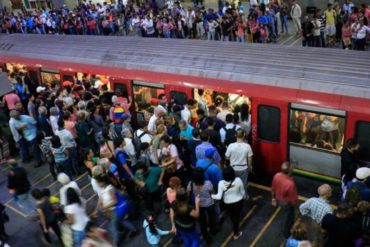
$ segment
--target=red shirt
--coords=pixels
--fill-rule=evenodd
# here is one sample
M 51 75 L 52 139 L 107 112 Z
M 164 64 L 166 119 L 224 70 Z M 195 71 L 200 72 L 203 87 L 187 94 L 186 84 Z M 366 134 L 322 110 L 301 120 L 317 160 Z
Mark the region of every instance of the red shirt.
M 276 200 L 282 202 L 291 203 L 295 204 L 298 200 L 298 196 L 295 183 L 292 177 L 280 172 L 273 177 L 272 186 L 272 191 L 273 193 L 274 191 Z

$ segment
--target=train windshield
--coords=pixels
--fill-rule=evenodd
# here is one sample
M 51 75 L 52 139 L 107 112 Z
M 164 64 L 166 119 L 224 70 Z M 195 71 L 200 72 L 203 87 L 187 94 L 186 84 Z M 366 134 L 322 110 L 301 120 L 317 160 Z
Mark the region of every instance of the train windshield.
M 338 153 L 342 150 L 344 138 L 345 118 L 343 117 L 321 113 L 292 109 L 290 115 L 289 142 L 309 147 Z

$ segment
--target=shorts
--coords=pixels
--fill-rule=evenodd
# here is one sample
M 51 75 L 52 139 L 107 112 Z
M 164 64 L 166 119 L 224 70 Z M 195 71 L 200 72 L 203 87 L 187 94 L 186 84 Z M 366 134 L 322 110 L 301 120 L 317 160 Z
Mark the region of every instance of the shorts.
M 336 34 L 336 29 L 335 25 L 327 25 L 325 28 L 326 35 L 333 36 Z

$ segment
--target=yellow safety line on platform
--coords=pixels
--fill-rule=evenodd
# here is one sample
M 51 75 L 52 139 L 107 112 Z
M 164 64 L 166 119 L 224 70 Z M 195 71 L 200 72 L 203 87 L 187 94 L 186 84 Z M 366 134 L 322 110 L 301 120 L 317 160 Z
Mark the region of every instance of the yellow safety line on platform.
M 255 204 L 248 212 L 242 220 L 239 225 L 241 227 L 245 222 L 252 214 L 257 207 Z M 234 234 L 232 233 L 231 233 L 222 244 L 221 247 L 226 247 L 228 243 L 229 243 L 232 238 Z
M 271 224 L 277 216 L 280 213 L 281 209 L 282 208 L 278 207 L 268 221 L 261 230 L 250 246 L 251 247 L 257 246 L 256 245 L 256 244 L 265 232 L 267 229 Z
M 29 216 L 27 215 L 14 207 L 8 204 L 6 204 L 6 207 L 12 210 L 16 213 L 24 217 L 25 218 L 26 218 Z
M 295 37 L 297 36 L 293 34 L 294 35 L 292 35 L 281 43 L 279 44 L 283 45 L 287 44 L 289 40 L 290 40 Z
M 31 185 L 34 186 L 40 183 L 46 179 L 51 176 L 50 172 L 49 174 L 45 176 L 42 178 L 41 178 Z

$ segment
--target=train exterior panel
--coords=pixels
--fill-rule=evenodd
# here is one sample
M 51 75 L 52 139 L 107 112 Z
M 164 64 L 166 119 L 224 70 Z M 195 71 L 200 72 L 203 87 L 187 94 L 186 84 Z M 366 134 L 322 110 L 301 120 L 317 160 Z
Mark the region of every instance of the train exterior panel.
M 306 49 L 235 44 L 226 45 L 221 42 L 166 41 L 160 40 L 110 37 L 104 40 L 95 36 L 88 42 L 80 37 L 62 37 L 60 40 L 54 37 L 32 37 L 28 39 L 18 35 L 12 35 L 8 37 L 0 37 L 0 62 L 5 69 L 8 64 L 21 64 L 26 66 L 30 77 L 43 83 L 43 73 L 58 74 L 59 81 L 72 80 L 80 73 L 109 76 L 111 90 L 119 88 L 123 91 L 125 96 L 135 97 L 134 91 L 141 86 L 164 92 L 169 99 L 175 97 L 185 98 L 195 97 L 196 89 L 206 89 L 215 92 L 246 96 L 250 99 L 251 104 L 252 124 L 251 139 L 257 165 L 262 171 L 272 174 L 278 171 L 282 162 L 288 160 L 294 163 L 298 173 L 338 182 L 340 167 L 340 159 L 339 152 L 346 140 L 355 137 L 362 142 L 362 158 L 368 162 L 369 138 L 362 135 L 370 132 L 370 75 L 367 65 L 368 55 L 354 51 L 330 51 L 312 48 Z M 303 131 L 297 125 L 305 129 L 306 122 L 311 121 L 317 123 L 326 140 L 310 141 L 312 129 Z M 24 49 L 22 45 L 27 44 L 34 49 Z M 267 59 L 262 59 L 261 53 L 270 55 Z M 50 40 L 44 45 L 39 45 L 46 39 Z M 344 55 L 347 63 L 343 62 Z

